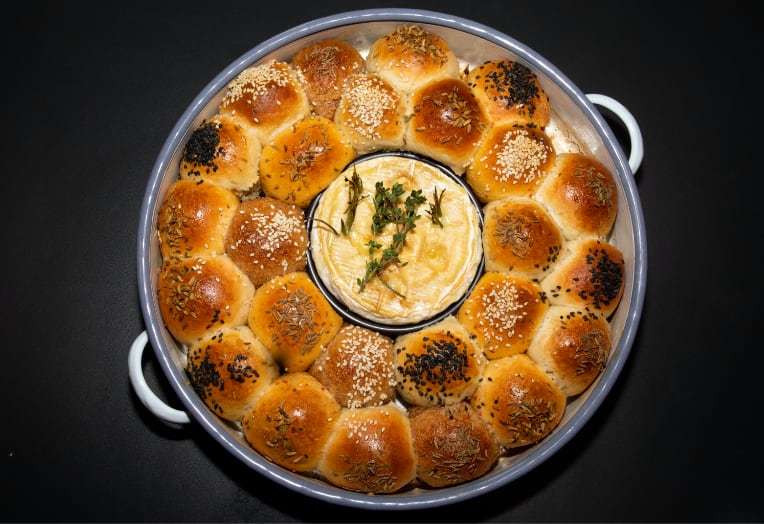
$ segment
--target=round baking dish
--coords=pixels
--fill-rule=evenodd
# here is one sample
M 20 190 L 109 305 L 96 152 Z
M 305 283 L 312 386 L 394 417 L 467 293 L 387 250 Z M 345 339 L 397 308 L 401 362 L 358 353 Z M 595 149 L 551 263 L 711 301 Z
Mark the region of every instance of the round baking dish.
M 553 454 L 576 434 L 599 406 L 617 378 L 629 353 L 638 325 L 643 303 L 646 281 L 646 241 L 641 206 L 632 176 L 642 161 L 642 139 L 636 122 L 624 107 L 611 98 L 600 95 L 585 96 L 566 76 L 530 48 L 505 35 L 478 23 L 440 13 L 405 9 L 377 9 L 344 13 L 305 23 L 263 42 L 233 62 L 201 91 L 178 121 L 164 145 L 151 172 L 140 215 L 137 256 L 140 300 L 147 330 L 136 339 L 128 355 L 131 382 L 144 405 L 158 417 L 168 422 L 187 423 L 193 418 L 219 443 L 252 469 L 297 492 L 333 503 L 371 509 L 409 509 L 439 506 L 467 499 L 500 487 L 528 472 Z M 473 481 L 457 486 L 434 490 L 416 488 L 390 495 L 368 495 L 337 488 L 321 480 L 293 473 L 270 462 L 249 447 L 237 430 L 220 419 L 206 407 L 190 385 L 184 370 L 183 354 L 163 324 L 156 297 L 156 279 L 161 264 L 156 231 L 157 212 L 167 190 L 175 178 L 182 147 L 191 130 L 214 112 L 225 86 L 244 69 L 262 60 L 288 58 L 299 48 L 313 41 L 330 37 L 346 39 L 361 48 L 402 22 L 420 24 L 445 37 L 459 57 L 472 64 L 499 57 L 512 57 L 528 65 L 538 76 L 560 118 L 576 131 L 576 138 L 595 157 L 613 172 L 618 186 L 619 212 L 610 241 L 624 253 L 626 272 L 624 295 L 611 323 L 614 346 L 605 370 L 587 391 L 570 403 L 562 421 L 552 434 L 536 445 L 502 459 L 491 472 Z M 187 412 L 171 409 L 148 389 L 141 370 L 141 355 L 149 339 L 165 374 Z M 609 108 L 624 121 L 631 139 L 631 153 L 628 161 L 608 126 L 594 107 L 592 102 Z

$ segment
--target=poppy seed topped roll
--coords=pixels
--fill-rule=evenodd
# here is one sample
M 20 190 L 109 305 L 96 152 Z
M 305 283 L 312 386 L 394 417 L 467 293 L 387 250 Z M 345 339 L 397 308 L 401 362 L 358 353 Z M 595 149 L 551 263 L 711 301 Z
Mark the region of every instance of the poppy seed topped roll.
M 232 190 L 245 192 L 255 187 L 259 179 L 258 166 L 261 149 L 261 145 L 256 132 L 244 119 L 231 115 L 219 114 L 204 122 L 192 132 L 184 148 L 180 166 L 180 177 L 194 182 L 207 181 Z
M 532 125 L 543 129 L 549 122 L 550 115 L 549 98 L 543 90 L 535 74 L 527 67 L 521 63 L 508 60 L 487 61 L 470 72 L 467 80 L 491 123 L 495 125 L 507 123 L 511 124 Z

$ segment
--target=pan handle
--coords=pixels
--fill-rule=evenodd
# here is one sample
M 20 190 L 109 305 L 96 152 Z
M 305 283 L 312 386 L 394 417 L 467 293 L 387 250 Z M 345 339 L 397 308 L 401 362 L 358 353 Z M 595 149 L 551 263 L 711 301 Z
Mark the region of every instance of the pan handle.
M 131 384 L 137 395 L 145 407 L 154 415 L 158 418 L 166 422 L 181 424 L 186 424 L 190 422 L 190 418 L 185 412 L 172 408 L 163 402 L 149 387 L 144 378 L 142 367 L 142 357 L 145 347 L 148 342 L 148 336 L 144 330 L 135 340 L 130 349 L 128 359 L 129 376 Z
M 620 119 L 627 129 L 631 145 L 631 148 L 628 161 L 632 174 L 636 173 L 641 165 L 644 155 L 644 146 L 642 134 L 639 126 L 636 120 L 630 111 L 618 101 L 608 96 L 600 94 L 586 94 L 587 98 L 594 104 L 604 107 L 610 110 Z

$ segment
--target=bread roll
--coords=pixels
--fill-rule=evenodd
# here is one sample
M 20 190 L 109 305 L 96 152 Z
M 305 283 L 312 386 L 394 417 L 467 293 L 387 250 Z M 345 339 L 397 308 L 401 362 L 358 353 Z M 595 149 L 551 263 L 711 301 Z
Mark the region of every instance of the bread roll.
M 239 421 L 252 407 L 257 397 L 279 374 L 278 368 L 264 346 L 257 340 L 245 325 L 233 328 L 224 328 L 193 343 L 188 349 L 187 370 L 191 385 L 208 407 L 219 416 L 230 421 Z
M 306 472 L 314 470 L 321 458 L 322 451 L 341 413 L 340 407 L 326 389 L 312 377 L 305 373 L 290 373 L 279 378 L 261 395 L 254 408 L 242 421 L 243 432 L 246 439 L 255 449 L 271 461 L 293 471 Z
M 443 38 L 416 25 L 402 25 L 391 33 L 380 38 L 371 45 L 367 59 L 367 67 L 370 72 L 375 73 L 387 81 L 396 89 L 404 93 L 409 93 L 420 86 L 430 81 L 445 77 L 457 77 L 459 73 L 458 61 Z
M 354 152 L 341 135 L 334 123 L 322 117 L 311 117 L 303 120 L 276 136 L 271 144 L 264 148 L 260 163 L 261 184 L 266 195 L 304 207 L 335 178 L 354 157 Z
M 270 351 L 286 372 L 302 371 L 307 369 L 319 355 L 321 350 L 338 332 L 342 323 L 340 318 L 306 274 L 301 272 L 297 272 L 274 278 L 258 289 L 253 299 L 249 315 L 249 326 L 257 337 Z
M 450 406 L 429 408 L 417 408 L 412 411 L 410 421 L 417 460 L 417 477 L 431 487 L 443 487 L 462 483 L 479 477 L 489 471 L 498 458 L 499 447 L 495 438 L 486 424 L 468 403 L 459 403 Z
M 267 144 L 276 133 L 286 129 L 309 113 L 310 106 L 298 74 L 287 63 L 271 61 L 247 69 L 231 82 L 225 93 L 220 106 L 221 113 L 240 117 L 251 126 L 262 144 Z
M 292 61 L 293 66 L 301 72 L 305 85 L 307 95 L 316 114 L 332 120 L 341 96 L 346 79 L 353 74 L 361 72 L 365 69 L 365 62 L 356 49 L 346 42 L 335 39 L 327 39 L 310 45 L 297 52 Z
M 183 344 L 189 344 L 206 334 L 220 329 L 225 326 L 236 326 L 245 323 L 254 291 L 252 284 L 247 278 L 227 256 L 221 256 L 174 259 L 165 262 L 159 274 L 157 283 L 159 307 L 167 328 L 174 337 Z
M 574 396 L 584 392 L 596 378 L 604 367 L 611 348 L 610 328 L 608 322 L 598 315 L 578 309 L 556 306 L 549 310 L 543 321 L 536 337 L 528 350 L 528 355 L 555 380 L 564 394 Z
M 618 203 L 617 188 L 610 172 L 601 164 L 595 160 L 579 154 L 565 154 L 558 157 L 549 175 L 539 188 L 536 197 L 546 206 L 559 225 L 565 237 L 571 240 L 580 236 L 595 236 L 605 240 L 611 230 L 617 214 Z
M 483 379 L 472 398 L 472 405 L 493 430 L 501 445 L 508 449 L 536 443 L 550 433 L 559 423 L 564 413 L 567 399 L 557 386 L 531 359 L 524 355 L 515 355 L 506 358 L 491 361 L 486 368 Z
M 465 328 L 458 323 L 454 317 L 450 316 L 438 323 L 415 332 L 400 336 L 395 342 L 396 352 L 398 392 L 404 400 L 414 405 L 427 406 L 456 403 L 469 396 L 475 388 L 485 365 L 485 357 L 480 349 L 471 339 Z
M 312 366 L 310 372 L 317 379 L 332 393 L 337 401 L 344 407 L 357 408 L 381 405 L 395 398 L 395 354 L 392 341 L 376 332 L 355 325 L 346 325 L 339 331 Z
M 416 462 L 413 447 L 409 419 L 403 411 L 392 404 L 379 407 L 344 410 L 327 443 L 322 460 L 319 465 L 319 472 L 330 482 L 340 487 L 350 490 L 371 493 L 391 493 L 397 491 L 414 479 L 416 474 Z
M 481 201 L 488 202 L 510 196 L 532 196 L 555 161 L 555 152 L 551 142 L 544 132 L 533 128 L 521 127 L 505 124 L 489 130 L 481 143 L 467 172 L 466 180 Z
M 458 314 L 459 321 L 483 349 L 485 356 L 489 359 L 501 358 L 526 351 L 540 323 L 549 307 L 540 297 L 541 291 L 540 287 L 528 280 L 500 273 L 487 272 L 480 280 L 468 298 L 462 305 Z
M 227 254 L 247 275 L 257 288 L 273 277 L 305 269 L 308 240 L 303 211 L 295 205 L 286 203 L 267 197 L 242 202 L 234 216 L 227 233 L 225 248 Z
M 468 81 L 491 123 L 495 125 L 506 123 L 529 124 L 543 128 L 548 124 L 550 117 L 549 98 L 543 90 L 535 74 L 523 64 L 507 60 L 488 61 L 472 70 L 468 76 Z
M 393 149 L 402 147 L 404 136 L 404 119 L 405 105 L 400 95 L 385 81 L 376 75 L 358 74 L 349 78 L 345 86 L 335 117 L 335 121 L 341 131 L 347 138 L 350 144 L 360 153 L 366 153 L 380 149 Z
M 565 256 L 558 265 L 542 282 L 542 288 L 552 305 L 564 305 L 591 310 L 607 318 L 611 315 L 616 308 L 623 294 L 625 269 L 623 254 L 613 245 L 591 239 L 583 239 L 568 243 Z
M 243 119 L 227 115 L 215 115 L 209 120 L 202 123 L 190 136 L 184 148 L 180 164 L 180 178 L 196 182 L 203 180 L 233 190 L 245 192 L 252 189 L 258 182 L 258 166 L 261 149 L 261 144 L 255 131 Z
M 426 155 L 449 165 L 457 174 L 461 174 L 469 164 L 478 145 L 485 127 L 485 118 L 474 96 L 467 85 L 460 80 L 448 78 L 428 83 L 413 93 L 409 104 L 412 115 L 407 126 L 406 137 L 407 149 Z
M 557 261 L 563 245 L 563 238 L 556 224 L 543 208 L 530 198 L 509 198 L 489 203 L 484 209 L 485 221 L 483 233 L 483 241 L 487 270 L 507 272 L 532 279 L 541 279 Z
M 224 242 L 227 229 L 232 220 L 239 202 L 233 193 L 221 187 L 207 183 L 198 183 L 180 180 L 171 186 L 158 212 L 157 225 L 161 255 L 166 260 L 172 257 L 187 257 L 205 255 L 222 254 L 225 250 Z

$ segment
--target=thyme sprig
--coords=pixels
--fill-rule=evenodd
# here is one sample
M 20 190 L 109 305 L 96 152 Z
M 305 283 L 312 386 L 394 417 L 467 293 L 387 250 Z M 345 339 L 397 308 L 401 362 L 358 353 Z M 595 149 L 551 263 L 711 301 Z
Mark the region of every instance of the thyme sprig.
M 433 198 L 434 202 L 429 205 L 429 209 L 427 212 L 430 216 L 432 223 L 442 228 L 443 228 L 443 224 L 441 220 L 443 215 L 442 210 L 442 203 L 444 194 L 447 189 L 443 188 L 439 195 L 437 187 L 433 189 Z
M 350 179 L 345 179 L 348 185 L 348 204 L 345 213 L 345 219 L 341 219 L 341 228 L 342 235 L 347 236 L 349 234 L 354 222 L 357 208 L 361 200 L 365 197 L 363 194 L 363 183 L 354 165 L 353 174 Z
M 382 183 L 378 182 L 375 187 L 375 194 L 374 198 L 375 210 L 371 228 L 374 235 L 379 234 L 387 224 L 395 224 L 396 230 L 389 245 L 384 249 L 378 257 L 373 256 L 383 246 L 373 239 L 368 242 L 370 260 L 367 262 L 365 275 L 357 280 L 361 292 L 365 287 L 376 276 L 384 286 L 400 297 L 405 298 L 403 294 L 395 290 L 380 276 L 383 271 L 393 264 L 406 265 L 400 258 L 400 254 L 405 244 L 407 234 L 416 227 L 415 221 L 421 216 L 417 214 L 418 207 L 427 201 L 420 190 L 412 190 L 404 202 L 403 209 L 399 205 L 401 197 L 405 191 L 401 184 L 395 184 L 388 190 Z

